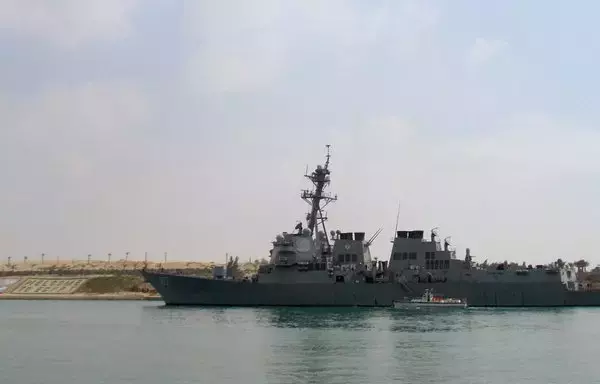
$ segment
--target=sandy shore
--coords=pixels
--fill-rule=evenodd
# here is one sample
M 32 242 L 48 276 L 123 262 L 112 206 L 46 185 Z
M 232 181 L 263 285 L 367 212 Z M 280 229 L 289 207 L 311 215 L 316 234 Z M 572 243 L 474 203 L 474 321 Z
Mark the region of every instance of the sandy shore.
M 215 265 L 219 265 L 212 262 L 182 261 L 170 261 L 166 263 L 154 262 L 147 262 L 136 260 L 114 260 L 111 262 L 99 260 L 81 260 L 59 261 L 59 262 L 47 260 L 43 263 L 39 260 L 31 260 L 27 262 L 13 260 L 10 264 L 4 263 L 0 263 L 0 272 L 41 272 L 53 270 L 74 271 L 97 271 L 116 270 L 127 271 L 140 270 L 146 265 L 148 269 L 198 269 L 211 268 Z
M 92 300 L 118 300 L 129 301 L 133 300 L 142 301 L 162 301 L 161 297 L 157 295 L 153 295 L 129 293 L 103 294 L 78 294 L 80 293 L 72 294 L 8 294 L 0 294 L 0 300 L 83 300 L 87 301 Z

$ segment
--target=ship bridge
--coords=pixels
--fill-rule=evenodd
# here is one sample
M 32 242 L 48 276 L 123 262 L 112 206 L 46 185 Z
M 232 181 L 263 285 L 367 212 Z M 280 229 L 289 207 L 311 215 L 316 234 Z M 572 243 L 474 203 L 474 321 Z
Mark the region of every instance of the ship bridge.
M 292 233 L 292 234 L 285 232 L 277 236 L 275 241 L 273 243 L 273 247 L 271 251 L 271 257 L 270 264 L 283 267 L 292 266 L 298 264 L 307 264 L 315 261 L 315 245 L 312 238 L 310 230 L 306 228 L 302 229 L 300 226 L 297 233 Z

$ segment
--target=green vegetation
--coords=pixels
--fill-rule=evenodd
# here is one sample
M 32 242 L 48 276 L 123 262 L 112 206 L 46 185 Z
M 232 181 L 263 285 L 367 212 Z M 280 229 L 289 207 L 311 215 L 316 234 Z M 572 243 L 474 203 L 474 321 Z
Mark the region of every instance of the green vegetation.
M 144 281 L 140 275 L 113 275 L 109 276 L 99 276 L 90 278 L 78 291 L 78 293 L 91 293 L 100 294 L 126 292 L 150 292 L 151 288 Z

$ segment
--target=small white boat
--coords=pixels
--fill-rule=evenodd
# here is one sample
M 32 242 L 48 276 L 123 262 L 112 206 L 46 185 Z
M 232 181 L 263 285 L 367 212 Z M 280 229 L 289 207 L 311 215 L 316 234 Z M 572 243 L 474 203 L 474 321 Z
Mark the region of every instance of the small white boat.
M 467 300 L 465 299 L 447 298 L 434 295 L 431 289 L 426 289 L 421 298 L 405 298 L 402 300 L 393 300 L 393 307 L 396 309 L 433 308 L 467 308 Z

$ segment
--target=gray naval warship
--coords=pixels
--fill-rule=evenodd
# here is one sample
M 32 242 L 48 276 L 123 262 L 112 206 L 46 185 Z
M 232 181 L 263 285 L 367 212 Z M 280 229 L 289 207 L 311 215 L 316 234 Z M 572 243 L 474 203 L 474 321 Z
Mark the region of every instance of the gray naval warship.
M 305 176 L 314 184 L 312 190 L 302 190 L 301 197 L 311 206 L 305 229 L 300 222 L 291 233 L 283 232 L 273 241 L 268 264 L 260 266 L 258 272 L 250 279 L 236 279 L 220 267 L 215 267 L 212 278 L 183 275 L 179 273 L 143 269 L 142 274 L 161 296 L 166 305 L 225 306 L 346 306 L 391 307 L 394 301 L 408 297 L 420 297 L 427 289 L 449 297 L 466 298 L 470 307 L 546 307 L 569 306 L 600 306 L 600 292 L 586 290 L 578 278 L 578 272 L 573 266 L 559 261 L 544 265 L 529 266 L 506 262 L 493 265 L 475 263 L 468 248 L 464 258 L 457 258 L 446 237 L 442 246 L 435 229 L 426 238 L 423 230 L 396 230 L 389 261 L 381 261 L 371 256 L 370 246 L 382 229 L 367 240 L 364 232 L 331 231 L 328 237 L 325 225 L 327 218 L 324 207 L 338 198 L 324 191 L 330 184 L 330 153 L 327 145 L 326 162 Z

